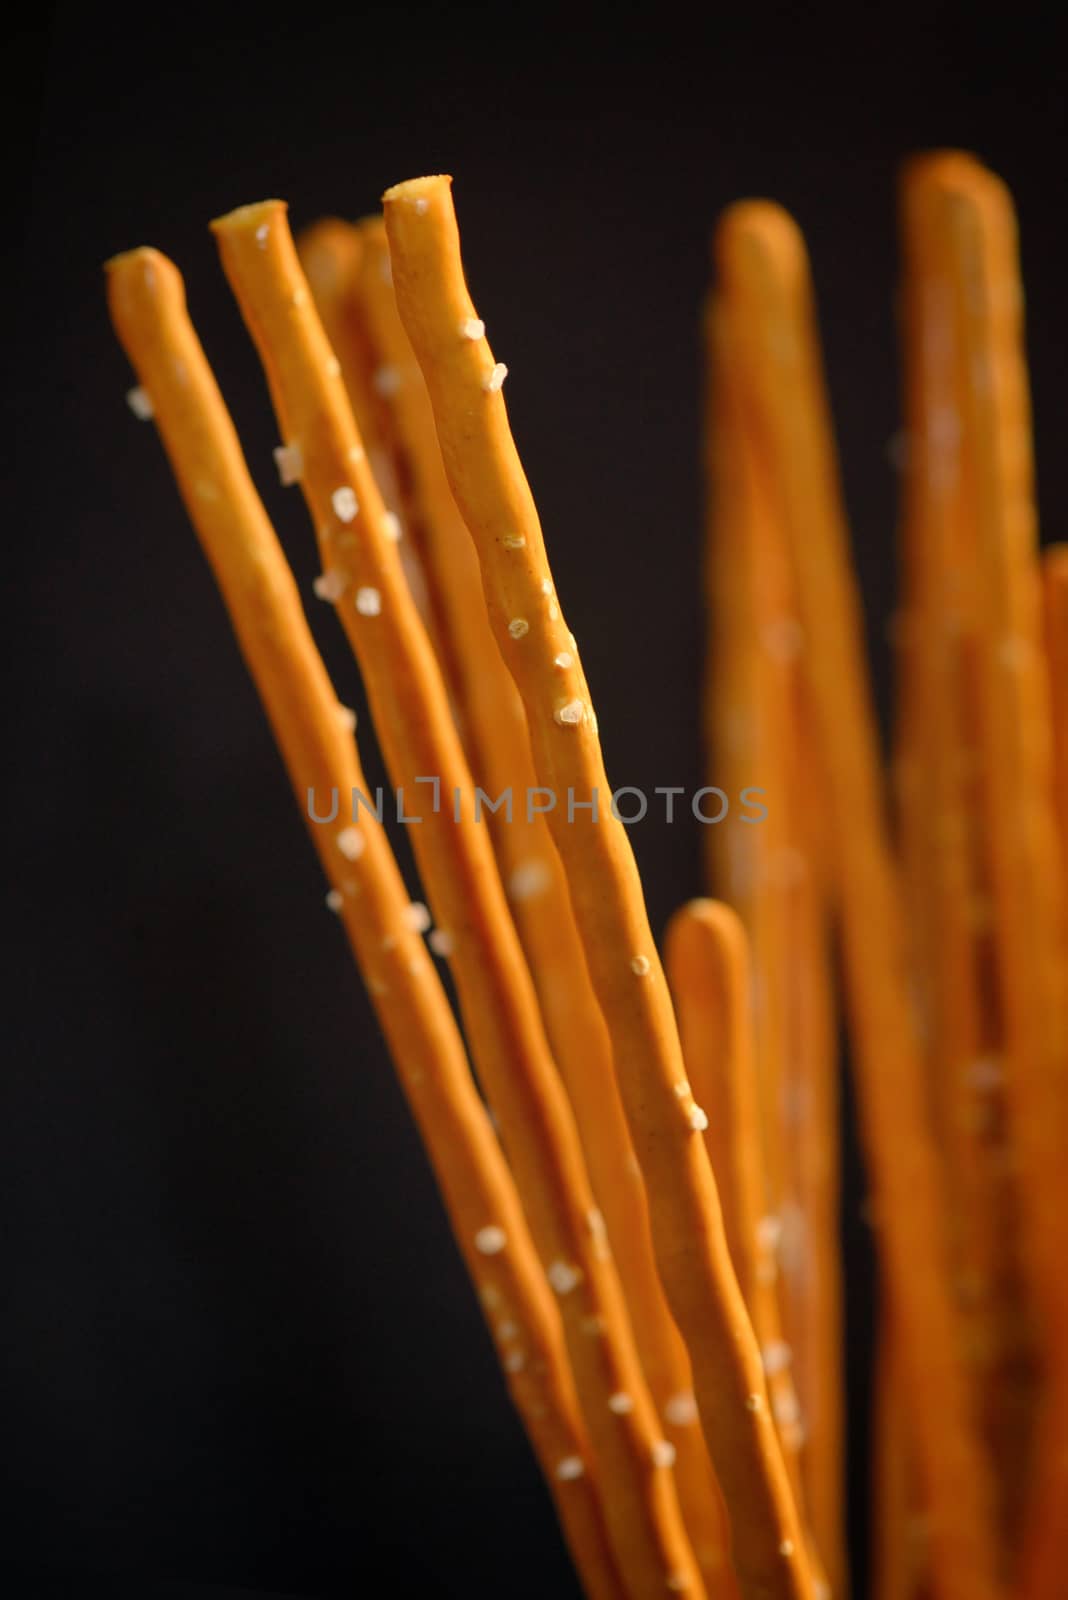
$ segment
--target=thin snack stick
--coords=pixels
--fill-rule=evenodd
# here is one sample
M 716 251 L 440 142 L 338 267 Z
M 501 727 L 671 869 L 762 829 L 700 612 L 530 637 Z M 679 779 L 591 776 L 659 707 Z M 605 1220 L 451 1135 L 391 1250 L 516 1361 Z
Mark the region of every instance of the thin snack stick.
M 982 568 L 964 484 L 960 363 L 953 317 L 954 270 L 941 217 L 940 176 L 968 158 L 938 154 L 909 164 L 903 184 L 906 417 L 909 444 L 905 480 L 907 537 L 913 548 L 917 592 L 915 646 L 922 788 L 906 832 L 915 836 L 914 853 L 923 855 L 922 873 L 913 890 L 912 920 L 931 930 L 926 957 L 930 978 L 925 1017 L 932 1115 L 945 1160 L 955 1289 L 961 1323 L 961 1360 L 995 1461 L 1001 1535 L 1017 1545 L 1021 1494 L 1026 1483 L 1034 1396 L 1034 1349 L 1017 1241 L 1018 1200 L 1010 1162 L 1002 1061 L 1005 1039 L 997 986 L 989 981 L 995 951 L 988 913 L 991 883 L 983 824 L 983 763 L 977 720 L 982 707 L 976 661 L 982 649 L 983 617 L 975 602 L 975 574 Z
M 738 915 L 727 905 L 711 900 L 694 900 L 681 907 L 669 923 L 664 959 L 674 998 L 688 1079 L 710 1116 L 705 1138 L 714 1174 L 727 1146 L 731 1149 L 723 1173 L 731 1192 L 729 1211 L 733 1216 L 733 1250 L 739 1253 L 738 1284 L 748 1283 L 747 1305 L 761 1343 L 772 1408 L 798 1497 L 800 1432 L 796 1395 L 791 1375 L 792 1352 L 783 1340 L 774 1278 L 766 1270 L 765 1252 L 760 1243 L 763 1192 L 754 1086 L 754 1041 L 749 1019 L 750 962 L 748 940 Z
M 991 1535 L 993 1496 L 957 1359 L 957 1331 L 946 1279 L 939 1167 L 927 1124 L 922 1062 L 908 1005 L 900 892 L 886 834 L 875 733 L 856 597 L 851 582 L 827 406 L 822 384 L 806 258 L 798 229 L 780 208 L 755 201 L 731 208 L 718 230 L 718 255 L 724 291 L 735 308 L 745 353 L 746 393 L 754 434 L 767 442 L 766 468 L 775 486 L 791 549 L 805 634 L 805 659 L 834 835 L 837 902 L 843 925 L 846 977 L 867 1151 L 885 1242 L 885 1263 L 925 1499 L 931 1511 L 934 1562 L 941 1600 L 985 1600 L 996 1593 L 996 1562 Z
M 744 660 L 739 670 L 751 696 L 751 724 L 744 764 L 736 762 L 729 777 L 739 789 L 758 789 L 767 815 L 752 829 L 751 872 L 743 915 L 752 948 L 752 1016 L 756 1047 L 754 1066 L 760 1091 L 760 1130 L 764 1154 L 759 1217 L 768 1217 L 771 1244 L 762 1251 L 761 1273 L 772 1279 L 778 1275 L 778 1243 L 788 1205 L 787 1164 L 785 1149 L 786 995 L 784 976 L 789 969 L 786 906 L 780 887 L 783 867 L 792 854 L 787 752 L 789 707 L 782 649 L 782 591 L 787 581 L 771 504 L 763 484 L 756 455 L 742 425 L 731 361 L 732 333 L 728 306 L 721 309 L 718 340 L 708 355 L 719 364 L 713 425 L 728 428 L 728 447 L 737 457 L 739 507 L 730 553 L 742 576 L 736 602 L 741 608 L 733 646 Z
M 989 862 L 996 914 L 995 934 L 1006 1027 L 1006 1088 L 1018 1173 L 1024 1252 L 1051 1377 L 1066 1361 L 1061 1336 L 1068 1327 L 1068 1290 L 1064 1270 L 1062 1229 L 1068 1196 L 1064 1151 L 1068 1145 L 1068 962 L 1065 944 L 1065 879 L 1054 812 L 1050 704 L 1045 662 L 1030 445 L 1029 406 L 1022 343 L 1022 306 L 1012 205 L 1004 186 L 975 162 L 958 161 L 939 175 L 943 225 L 953 260 L 956 322 L 962 371 L 964 477 L 976 533 L 978 606 L 982 624 L 977 662 L 982 700 L 980 733 L 987 772 L 997 778 L 984 786 Z
M 472 776 L 494 797 L 510 785 L 521 797 L 527 790 L 522 761 L 514 759 L 528 743 L 522 707 L 490 634 L 475 554 L 448 487 L 421 374 L 396 311 L 388 249 L 381 217 L 370 217 L 359 222 L 360 267 L 346 286 L 346 315 L 360 327 L 375 368 L 390 375 L 380 420 L 397 479 L 403 486 L 402 516 L 405 530 L 418 547 L 433 604 L 432 637 Z M 514 860 L 501 862 L 507 885 L 509 867 L 530 862 L 532 880 L 539 879 L 538 864 L 552 872 L 551 862 L 543 861 L 544 823 L 539 813 L 527 820 L 525 806 L 509 822 L 499 810 L 489 814 L 489 825 L 499 852 L 511 848 Z M 517 834 L 522 844 L 507 844 Z M 339 351 L 344 374 L 346 355 Z
M 356 225 L 338 219 L 326 218 L 301 231 L 296 240 L 298 256 L 328 341 L 341 363 L 341 377 L 358 430 L 383 497 L 394 506 L 398 497 L 391 458 L 380 436 L 380 403 L 395 377 L 383 378 L 359 318 L 353 315 L 350 289 L 361 271 L 364 244 Z
M 749 1310 L 759 1340 L 772 1408 L 799 1508 L 804 1516 L 799 1454 L 803 1432 L 791 1368 L 793 1353 L 783 1336 L 775 1277 L 766 1271 L 766 1253 L 758 1243 L 761 1222 L 762 1184 L 758 1155 L 757 1104 L 753 1093 L 755 1048 L 748 1007 L 751 979 L 748 937 L 737 914 L 724 903 L 705 899 L 690 901 L 676 912 L 668 927 L 664 959 L 674 997 L 688 1078 L 710 1115 L 705 1137 L 713 1169 L 729 1145 L 726 1172 L 729 1176 L 736 1248 L 747 1264 L 744 1278 L 750 1282 Z M 830 1594 L 811 1538 L 808 1552 L 818 1578 L 817 1591 Z M 709 1135 L 717 1123 L 722 1126 L 711 1142 Z
M 751 1312 L 758 1298 L 762 1261 L 758 1232 L 763 1186 L 751 1037 L 745 1000 L 747 954 L 745 933 L 735 912 L 721 902 L 697 899 L 678 909 L 667 926 L 664 955 L 665 967 L 673 996 L 689 1081 L 710 1116 L 704 1137 L 721 1201 L 725 1230 L 738 1281 Z M 773 1365 L 781 1365 L 787 1352 L 776 1352 Z
M 356 225 L 328 217 L 303 230 L 296 239 L 298 257 L 329 344 L 339 361 L 342 381 L 375 484 L 391 516 L 396 518 L 401 508 L 402 492 L 395 461 L 384 436 L 384 421 L 396 373 L 377 362 L 360 318 L 354 314 L 351 289 L 363 269 L 364 242 Z M 434 629 L 433 605 L 418 549 L 410 538 L 399 538 L 399 553 L 411 593 L 428 628 Z M 399 522 L 392 524 L 399 537 L 402 530 Z
M 1044 647 L 1015 221 L 1005 186 L 975 162 L 960 158 L 938 169 L 943 225 L 952 263 L 964 409 L 964 476 L 977 535 L 977 608 L 982 621 L 978 665 L 981 700 L 980 736 L 987 771 L 995 777 L 984 789 L 988 864 L 994 891 L 997 969 L 1006 1026 L 1006 1089 L 1016 1161 L 1023 1243 L 1045 1363 L 1046 1391 L 1041 1400 L 1022 1566 L 1022 1592 L 1032 1600 L 1051 1598 L 1063 1583 L 1063 1528 L 1068 1509 L 1068 1456 L 1064 1432 L 1068 1408 L 1068 1295 L 1060 1240 L 1068 1189 L 1064 1160 L 1068 1129 L 1068 953 L 1066 949 L 1066 880 L 1057 813 L 1056 730 Z
M 303 463 L 302 487 L 317 528 L 338 614 L 359 662 L 383 755 L 413 826 L 412 845 L 437 923 L 453 940 L 452 967 L 475 1066 L 495 1111 L 539 1255 L 559 1298 L 575 1380 L 603 1482 L 609 1532 L 628 1586 L 636 1596 L 662 1595 L 666 1581 L 700 1594 L 703 1588 L 682 1524 L 670 1469 L 675 1453 L 664 1440 L 638 1364 L 619 1284 L 592 1194 L 570 1108 L 545 1039 L 536 997 L 500 884 L 488 832 L 474 814 L 472 786 L 433 651 L 402 577 L 395 543 L 340 383 L 340 369 L 306 291 L 281 202 L 243 207 L 213 224 L 225 270 L 259 351 L 284 437 L 298 446 Z
M 452 1227 L 493 1333 L 511 1394 L 535 1447 L 587 1594 L 619 1600 L 626 1594 L 609 1550 L 596 1478 L 566 1358 L 560 1324 L 526 1227 L 515 1188 L 473 1083 L 453 1015 L 410 917 L 408 896 L 385 835 L 373 818 L 357 829 L 342 817 L 327 826 L 313 825 L 307 795 L 348 794 L 365 785 L 354 742 L 306 623 L 293 577 L 249 476 L 234 428 L 186 311 L 183 283 L 175 267 L 156 251 L 141 248 L 108 263 L 108 297 L 113 323 L 149 400 L 189 515 L 213 570 L 327 877 L 440 1185 Z
M 743 691 L 748 697 L 750 726 L 743 751 L 731 749 L 723 776 L 730 792 L 749 793 L 756 782 L 764 794 L 766 815 L 756 827 L 727 823 L 747 838 L 732 849 L 746 851 L 747 875 L 740 909 L 752 938 L 751 990 L 762 1100 L 761 1142 L 773 1175 L 759 1219 L 759 1298 L 746 1297 L 762 1344 L 790 1351 L 790 1367 L 770 1386 L 788 1460 L 798 1454 L 807 1517 L 835 1593 L 846 1589 L 842 1501 L 841 1292 L 838 1260 L 837 1069 L 817 810 L 819 783 L 800 657 L 803 646 L 787 552 L 739 406 L 732 360 L 729 307 L 719 304 L 708 317 L 709 565 L 728 586 L 713 604 L 713 629 L 726 628 L 726 644 L 735 659 L 730 699 L 714 699 L 717 743 L 729 744 Z M 722 664 L 723 642 L 714 637 L 713 660 Z M 725 492 L 716 476 L 730 474 Z
M 624 827 L 608 811 L 608 787 L 584 674 L 554 592 L 537 513 L 508 428 L 501 388 L 505 375 L 484 339 L 472 340 L 463 332 L 477 317 L 464 281 L 448 177 L 408 181 L 386 192 L 384 204 L 399 310 L 428 385 L 449 483 L 478 550 L 489 612 L 499 647 L 524 699 L 537 776 L 559 799 L 549 821 L 563 862 L 592 980 L 612 1039 L 616 1073 L 650 1203 L 657 1262 L 673 1313 L 689 1349 L 700 1416 L 730 1513 L 733 1557 L 744 1597 L 812 1597 L 813 1589 L 801 1528 L 769 1407 L 759 1351 L 731 1265 L 716 1190 L 700 1133 L 705 1119 L 689 1091 L 671 1004 L 646 916 L 639 878 Z M 520 636 L 509 625 L 518 619 L 527 624 Z M 563 652 L 571 659 L 566 670 L 555 664 Z M 602 806 L 598 818 L 577 806 Z
M 724 1509 L 697 1418 L 688 1355 L 672 1319 L 656 1272 L 646 1198 L 613 1072 L 610 1041 L 591 983 L 560 860 L 543 814 L 524 812 L 494 829 L 494 843 L 553 1052 L 569 1094 L 595 1195 L 604 1217 L 645 1376 L 667 1436 L 676 1448 L 675 1473 L 681 1510 L 711 1595 L 732 1593 Z M 372 217 L 361 224 L 362 262 L 353 295 L 378 362 L 395 374 L 389 411 L 409 491 L 405 523 L 414 529 L 439 615 L 439 657 L 452 692 L 475 780 L 496 797 L 508 789 L 523 796 L 537 786 L 525 714 L 490 627 L 476 552 L 445 477 L 427 388 L 396 308 L 384 222 Z

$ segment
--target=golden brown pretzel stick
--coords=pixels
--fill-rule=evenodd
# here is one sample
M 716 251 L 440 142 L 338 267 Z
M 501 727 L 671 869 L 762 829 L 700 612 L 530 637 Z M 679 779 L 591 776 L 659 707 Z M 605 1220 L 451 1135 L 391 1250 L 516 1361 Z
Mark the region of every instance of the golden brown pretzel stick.
M 748 1007 L 751 979 L 748 939 L 738 916 L 726 903 L 696 899 L 679 908 L 668 925 L 664 961 L 673 993 L 688 1080 L 710 1117 L 704 1136 L 714 1173 L 722 1173 L 718 1189 L 724 1200 L 725 1227 L 737 1259 L 739 1285 L 748 1285 L 747 1302 L 761 1345 L 772 1406 L 790 1469 L 796 1474 L 800 1432 L 796 1411 L 796 1397 L 790 1372 L 792 1353 L 783 1340 L 774 1279 L 766 1272 L 759 1237 L 764 1195 L 755 1086 L 753 1033 Z
M 358 223 L 361 263 L 347 286 L 346 316 L 361 327 L 374 367 L 391 375 L 380 421 L 403 491 L 403 520 L 427 570 L 434 611 L 433 642 L 473 777 L 494 795 L 510 785 L 521 795 L 527 782 L 517 755 L 528 743 L 522 708 L 489 631 L 475 553 L 448 487 L 421 374 L 397 315 L 384 224 L 379 216 Z M 518 860 L 541 860 L 544 820 L 537 814 L 528 821 L 523 806 L 510 824 L 500 812 L 489 816 L 489 827 L 500 852 L 514 836 L 526 842 L 515 850 Z M 502 745 L 510 759 L 498 755 Z M 487 636 L 494 654 L 486 652 Z
M 740 1287 L 751 1310 L 758 1299 L 761 1258 L 757 1237 L 763 1192 L 758 1110 L 752 1066 L 752 1047 L 744 994 L 738 988 L 746 979 L 745 935 L 736 914 L 720 901 L 695 900 L 678 909 L 669 923 L 665 938 L 665 967 L 673 996 L 689 1081 L 710 1116 L 704 1137 L 721 1199 L 725 1229 Z
M 395 543 L 340 384 L 340 370 L 309 297 L 280 202 L 269 202 L 236 211 L 213 224 L 226 272 L 258 348 L 285 440 L 298 446 L 304 463 L 301 484 L 320 537 L 325 571 L 333 575 L 338 615 L 359 661 L 385 762 L 415 824 L 411 842 L 437 923 L 453 940 L 452 969 L 476 1069 L 495 1110 L 538 1251 L 558 1294 L 575 1380 L 603 1482 L 610 1537 L 628 1586 L 635 1596 L 662 1594 L 666 1582 L 699 1595 L 703 1588 L 680 1518 L 670 1466 L 675 1454 L 664 1439 L 639 1367 L 619 1285 L 592 1195 L 571 1111 L 546 1043 L 534 992 L 503 894 L 488 833 L 473 812 L 473 789 L 435 658 L 400 571 Z
M 1045 639 L 1051 699 L 1056 810 L 1061 848 L 1062 867 L 1068 868 L 1068 544 L 1057 544 L 1046 548 L 1043 557 L 1043 580 Z
M 378 372 L 378 366 L 359 318 L 353 314 L 351 287 L 361 272 L 364 248 L 358 227 L 341 219 L 326 218 L 301 231 L 296 240 L 298 256 L 330 346 L 341 363 L 341 377 L 358 430 L 383 498 L 393 507 L 399 498 L 392 460 L 381 436 L 382 390 L 389 388 L 393 375 L 384 380 Z
M 731 1267 L 714 1183 L 699 1133 L 705 1119 L 689 1093 L 670 1001 L 646 916 L 639 878 L 624 828 L 607 810 L 610 795 L 579 655 L 555 597 L 537 513 L 511 437 L 500 391 L 505 374 L 483 339 L 468 336 L 478 318 L 464 282 L 448 177 L 413 179 L 386 192 L 384 203 L 398 305 L 430 392 L 442 452 L 452 491 L 476 543 L 494 636 L 524 698 L 537 776 L 559 798 L 549 820 L 563 862 L 593 984 L 612 1038 L 617 1078 L 649 1197 L 658 1266 L 675 1318 L 690 1350 L 700 1416 L 729 1508 L 735 1565 L 745 1597 L 812 1596 L 801 1528 L 767 1401 L 757 1344 Z M 600 803 L 599 820 L 573 806 Z
M 341 378 L 374 481 L 390 513 L 398 518 L 403 509 L 404 490 L 389 437 L 389 408 L 398 373 L 378 360 L 354 301 L 353 287 L 366 269 L 364 240 L 358 225 L 328 217 L 310 225 L 295 237 L 297 253 L 328 342 L 340 364 Z M 440 634 L 434 596 L 428 586 L 418 542 L 400 519 L 396 525 L 401 560 L 414 600 L 440 655 Z
M 543 815 L 522 815 L 495 828 L 494 842 L 554 1055 L 568 1090 L 595 1195 L 603 1213 L 644 1372 L 667 1436 L 676 1448 L 675 1472 L 680 1505 L 706 1584 L 713 1595 L 732 1592 L 724 1511 L 693 1402 L 691 1373 L 685 1346 L 672 1320 L 656 1270 L 646 1201 L 613 1071 L 609 1037 L 589 977 L 560 859 Z M 451 494 L 441 458 L 428 392 L 396 307 L 384 222 L 372 217 L 360 224 L 362 259 L 353 298 L 378 364 L 394 373 L 389 412 L 408 490 L 405 521 L 417 538 L 439 622 L 435 640 L 475 779 L 496 796 L 510 786 L 521 796 L 536 786 L 525 712 L 490 628 L 476 551 Z
M 944 158 L 935 172 L 951 266 L 963 409 L 963 476 L 976 532 L 976 608 L 981 623 L 977 654 L 980 703 L 979 734 L 987 772 L 997 776 L 984 790 L 987 863 L 994 891 L 997 974 L 1004 1012 L 1006 1088 L 1015 1153 L 1024 1251 L 1044 1349 L 1048 1393 L 1042 1403 L 1025 1544 L 1023 1593 L 1052 1596 L 1063 1581 L 1063 1527 L 1068 1508 L 1068 1465 L 1066 1461 L 1068 1296 L 1058 1249 L 1068 1191 L 1063 1155 L 1068 1138 L 1068 960 L 1065 949 L 1065 875 L 1057 824 L 1049 691 L 1041 636 L 1028 406 L 1014 218 L 1010 199 L 1000 182 L 969 158 Z
M 1060 1336 L 1068 1325 L 1068 1282 L 1064 1270 L 1063 1229 L 1068 1200 L 1068 967 L 1065 884 L 1054 811 L 1049 689 L 1045 665 L 1032 477 L 1029 406 L 1022 340 L 1022 305 L 1013 208 L 1003 184 L 972 160 L 948 158 L 937 170 L 942 222 L 951 258 L 963 406 L 962 471 L 976 538 L 976 604 L 981 621 L 976 658 L 981 699 L 980 740 L 989 781 L 984 788 L 986 838 L 995 909 L 995 938 L 1006 1030 L 1006 1091 L 1018 1171 L 1024 1254 L 1051 1374 L 1066 1361 Z
M 729 307 L 712 307 L 708 320 L 709 569 L 725 586 L 710 596 L 713 631 L 712 670 L 729 674 L 726 694 L 712 687 L 714 775 L 720 775 L 731 794 L 758 784 L 766 796 L 767 818 L 754 828 L 735 822 L 748 868 L 739 907 L 752 935 L 752 1002 L 756 1023 L 764 1150 L 775 1176 L 757 1217 L 762 1248 L 755 1266 L 760 1294 L 745 1293 L 761 1343 L 789 1352 L 790 1367 L 771 1385 L 787 1458 L 800 1450 L 806 1514 L 835 1593 L 846 1589 L 842 1509 L 841 1295 L 838 1256 L 837 1110 L 836 1059 L 819 843 L 817 762 L 807 732 L 811 720 L 799 664 L 800 632 L 787 553 L 766 492 L 757 443 L 745 433 L 732 366 Z M 749 721 L 743 748 L 733 740 L 740 711 Z M 749 1064 L 731 1076 L 749 1076 Z
M 755 433 L 766 439 L 784 528 L 788 530 L 805 636 L 805 660 L 833 828 L 837 902 L 843 926 L 846 977 L 866 1147 L 882 1226 L 886 1271 L 925 1499 L 931 1511 L 934 1560 L 942 1600 L 977 1600 L 996 1594 L 991 1488 L 957 1361 L 957 1328 L 946 1279 L 940 1172 L 927 1125 L 922 1063 L 906 995 L 901 897 L 886 835 L 874 722 L 870 704 L 861 625 L 850 573 L 829 417 L 822 382 L 806 257 L 798 229 L 779 207 L 753 201 L 730 209 L 718 230 L 718 256 L 724 292 L 737 310 L 740 345 L 744 350 L 745 391 Z
M 933 1121 L 945 1159 L 955 1289 L 961 1323 L 961 1360 L 995 1460 L 1002 1537 L 1018 1542 L 1020 1494 L 1026 1482 L 1034 1382 L 1034 1353 L 1016 1237 L 1018 1204 L 1010 1166 L 1000 1059 L 1005 1045 L 999 1003 L 990 981 L 994 952 L 988 910 L 992 881 L 985 854 L 976 662 L 984 627 L 973 589 L 980 562 L 962 468 L 960 361 L 953 319 L 954 270 L 941 213 L 940 176 L 968 158 L 939 155 L 910 163 L 902 187 L 907 455 L 905 480 L 906 530 L 916 593 L 913 638 L 919 783 L 916 804 L 906 819 L 905 844 L 919 860 L 912 896 L 912 921 L 928 929 L 927 1051 Z
M 607 1540 L 596 1476 L 569 1371 L 557 1312 L 548 1293 L 510 1175 L 472 1081 L 463 1046 L 447 1000 L 409 915 L 409 898 L 383 830 L 371 817 L 354 826 L 343 809 L 329 826 L 312 823 L 309 796 L 345 795 L 365 786 L 353 739 L 306 623 L 293 577 L 249 476 L 234 428 L 186 311 L 183 284 L 175 266 L 156 251 L 141 248 L 108 264 L 108 299 L 114 326 L 147 395 L 186 506 L 212 567 L 323 867 L 439 1182 L 453 1229 L 495 1339 L 509 1387 L 539 1458 L 587 1594 L 617 1600 L 629 1592 L 618 1575 Z
M 803 1429 L 791 1370 L 793 1353 L 784 1339 L 775 1278 L 763 1270 L 766 1258 L 758 1243 L 763 1199 L 754 1080 L 754 1038 L 749 1016 L 751 969 L 747 936 L 737 913 L 721 901 L 693 900 L 677 910 L 668 927 L 664 958 L 674 998 L 689 1081 L 709 1113 L 705 1139 L 713 1168 L 729 1179 L 730 1199 L 735 1247 L 746 1264 L 738 1279 L 750 1283 L 749 1309 L 761 1348 L 772 1408 L 798 1503 L 804 1515 L 799 1455 Z M 818 1578 L 817 1593 L 830 1593 L 810 1537 L 810 1558 Z

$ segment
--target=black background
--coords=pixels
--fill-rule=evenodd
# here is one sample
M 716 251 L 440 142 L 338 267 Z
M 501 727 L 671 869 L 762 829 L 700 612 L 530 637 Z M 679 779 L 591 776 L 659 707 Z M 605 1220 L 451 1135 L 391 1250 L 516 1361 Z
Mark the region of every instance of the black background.
M 711 220 L 734 197 L 766 193 L 792 208 L 809 238 L 881 707 L 888 705 L 884 624 L 893 604 L 896 487 L 886 448 L 897 426 L 894 171 L 908 152 L 946 142 L 973 148 L 1009 181 L 1020 207 L 1044 526 L 1054 537 L 1067 529 L 1062 56 L 1046 28 L 1018 7 L 986 27 L 964 6 L 830 14 L 704 6 L 700 20 L 660 5 L 639 22 L 580 8 L 349 7 L 342 19 L 295 3 L 286 17 L 263 8 L 60 8 L 9 42 L 8 82 L 29 104 L 27 160 L 11 155 L 10 201 L 24 199 L 24 291 L 12 302 L 17 363 L 8 394 L 18 493 L 5 520 L 8 854 L 4 1175 L 3 1557 L 15 1595 L 417 1592 L 441 1596 L 574 1594 L 573 1581 L 428 1174 L 259 710 L 151 429 L 133 422 L 122 399 L 131 379 L 105 318 L 100 262 L 142 241 L 173 255 L 263 492 L 307 592 L 317 565 L 298 492 L 278 489 L 269 453 L 277 439 L 255 359 L 217 265 L 206 221 L 238 203 L 280 194 L 295 222 L 371 210 L 385 185 L 423 171 L 452 171 L 472 290 L 509 377 L 512 422 L 544 517 L 558 586 L 583 647 L 614 783 L 696 785 L 700 619 L 697 322 Z M 843 1225 L 848 1258 L 853 1535 L 863 1576 L 867 1383 L 873 1289 L 856 1157 L 851 1151 Z M 697 828 L 649 822 L 633 832 L 655 928 L 701 883 Z M 340 636 L 323 607 L 312 615 L 343 699 L 363 706 Z

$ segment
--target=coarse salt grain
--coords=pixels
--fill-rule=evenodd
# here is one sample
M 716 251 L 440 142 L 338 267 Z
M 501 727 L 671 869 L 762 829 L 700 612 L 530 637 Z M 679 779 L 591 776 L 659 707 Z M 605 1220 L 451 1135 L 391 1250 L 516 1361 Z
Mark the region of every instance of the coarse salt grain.
M 508 880 L 507 889 L 509 897 L 516 902 L 532 898 L 546 891 L 552 879 L 548 866 L 541 860 L 532 860 L 522 863 L 514 869 Z
M 345 588 L 346 581 L 344 575 L 339 571 L 331 569 L 317 577 L 313 583 L 313 590 L 316 596 L 325 601 L 333 603 L 339 600 Z
M 417 933 L 424 933 L 431 927 L 431 916 L 427 907 L 423 902 L 413 901 L 404 908 L 404 919 L 408 928 Z
M 547 1277 L 552 1287 L 556 1293 L 563 1295 L 572 1291 L 581 1280 L 582 1276 L 581 1270 L 566 1261 L 559 1260 L 551 1263 L 547 1271 Z
M 664 1407 L 664 1416 L 666 1421 L 675 1426 L 684 1426 L 692 1424 L 697 1421 L 698 1415 L 695 1396 L 690 1390 L 670 1397 Z
M 151 419 L 154 414 L 153 404 L 147 390 L 141 386 L 134 386 L 126 392 L 126 401 L 131 411 L 139 420 L 146 421 Z
M 303 469 L 302 453 L 298 444 L 282 445 L 275 447 L 272 453 L 278 471 L 280 483 L 284 487 L 290 486 L 300 481 Z
M 354 490 L 349 486 L 343 486 L 332 491 L 331 502 L 335 514 L 341 522 L 348 523 L 354 520 L 358 512 L 358 503 Z
M 343 855 L 350 861 L 356 861 L 362 854 L 365 847 L 365 841 L 361 832 L 354 826 L 349 826 L 342 830 L 337 837 L 338 847 Z

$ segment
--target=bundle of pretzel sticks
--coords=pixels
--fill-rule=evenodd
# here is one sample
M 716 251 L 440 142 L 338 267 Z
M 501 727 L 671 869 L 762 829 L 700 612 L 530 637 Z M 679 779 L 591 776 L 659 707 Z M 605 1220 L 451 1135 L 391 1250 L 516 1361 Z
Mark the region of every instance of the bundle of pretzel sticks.
M 718 221 L 705 317 L 708 661 L 704 732 L 717 783 L 763 790 L 767 815 L 758 827 L 708 828 L 710 897 L 683 905 L 657 951 L 627 831 L 613 806 L 579 648 L 556 593 L 536 508 L 508 425 L 504 379 L 464 279 L 449 177 L 415 178 L 385 192 L 383 217 L 316 224 L 294 242 L 281 201 L 243 207 L 212 224 L 223 266 L 262 362 L 279 427 L 278 472 L 305 495 L 322 561 L 315 595 L 333 607 L 356 656 L 390 782 L 402 793 L 426 903 L 412 902 L 375 808 L 323 807 L 329 795 L 367 794 L 351 712 L 337 699 L 169 259 L 144 247 L 107 263 L 110 315 L 138 378 L 130 406 L 155 424 L 218 584 L 441 1189 L 442 1197 L 585 1593 L 600 1600 L 684 1594 L 695 1600 L 808 1600 L 847 1594 L 838 1169 L 840 1011 L 856 1086 L 881 1279 L 873 1489 L 873 1591 L 883 1600 L 1054 1600 L 1060 1590 L 1068 1517 L 1068 1284 L 1058 1245 L 1068 1194 L 1068 547 L 1037 548 L 1015 219 L 1005 187 L 971 156 L 944 152 L 912 161 L 901 182 L 904 414 L 896 722 L 890 762 L 879 749 L 805 248 L 795 223 L 771 202 L 739 202 Z M 481 812 L 461 798 L 506 791 L 570 794 L 574 805 Z M 464 1035 L 434 963 L 450 966 Z

